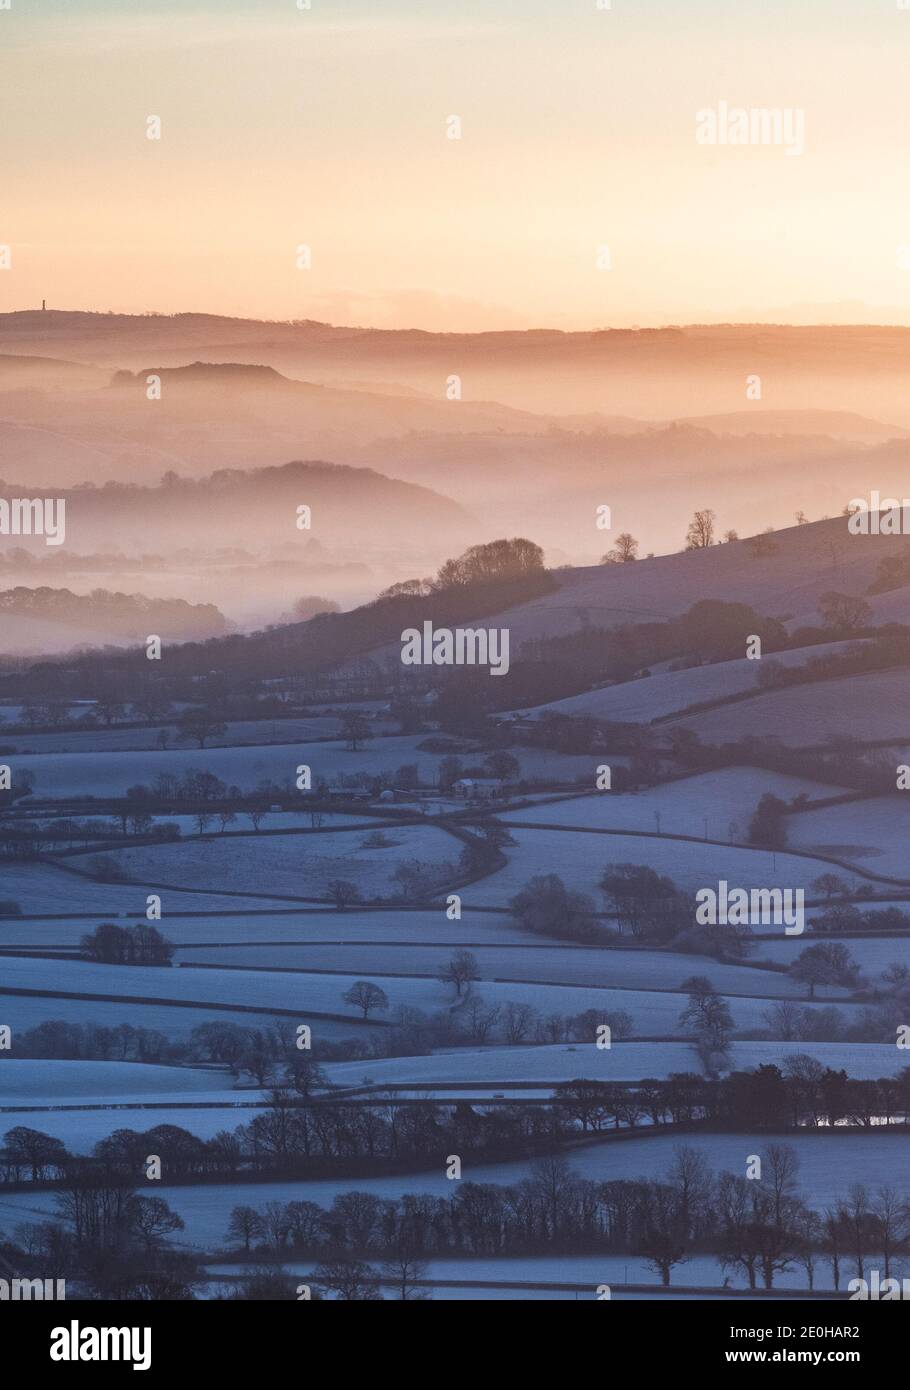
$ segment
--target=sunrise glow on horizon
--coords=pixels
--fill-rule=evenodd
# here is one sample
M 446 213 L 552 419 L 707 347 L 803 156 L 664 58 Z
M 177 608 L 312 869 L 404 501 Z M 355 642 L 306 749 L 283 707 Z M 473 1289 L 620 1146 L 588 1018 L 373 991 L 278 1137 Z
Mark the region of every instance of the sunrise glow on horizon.
M 376 0 L 261 0 L 257 4 L 106 0 L 33 4 L 14 0 L 0 15 L 0 158 L 4 172 L 0 243 L 11 247 L 11 271 L 0 276 L 0 311 L 40 306 L 129 312 L 180 311 L 457 331 L 550 326 L 562 329 L 720 321 L 910 323 L 910 198 L 896 153 L 905 140 L 901 74 L 910 50 L 910 10 L 835 1 L 807 17 L 783 2 L 730 7 L 721 0 L 615 0 L 608 10 L 591 0 L 466 0 L 458 5 Z M 698 112 L 722 108 L 801 112 L 805 148 L 698 143 Z M 148 121 L 160 119 L 160 139 L 148 139 Z M 300 268 L 300 247 L 309 247 L 310 268 Z

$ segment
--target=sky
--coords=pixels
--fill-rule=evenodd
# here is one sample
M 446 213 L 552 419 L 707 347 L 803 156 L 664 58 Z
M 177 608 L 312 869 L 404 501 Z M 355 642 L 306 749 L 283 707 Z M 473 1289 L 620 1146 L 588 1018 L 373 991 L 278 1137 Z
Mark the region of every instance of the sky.
M 910 323 L 910 125 L 905 114 L 910 15 L 896 0 L 613 0 L 608 10 L 593 0 L 310 0 L 309 10 L 292 0 L 10 0 L 0 11 L 0 246 L 10 246 L 10 270 L 0 270 L 0 311 L 33 307 L 202 312 L 456 331 L 551 326 L 565 329 L 735 320 Z M 805 123 L 800 143 L 698 143 L 699 112 L 716 112 L 773 109 Z M 161 139 L 148 139 L 149 117 L 161 119 Z

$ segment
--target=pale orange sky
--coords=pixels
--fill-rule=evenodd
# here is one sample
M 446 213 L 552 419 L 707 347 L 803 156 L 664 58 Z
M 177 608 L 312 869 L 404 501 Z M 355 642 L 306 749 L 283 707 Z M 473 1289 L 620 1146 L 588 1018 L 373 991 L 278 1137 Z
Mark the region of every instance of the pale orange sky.
M 314 0 L 308 13 L 292 1 L 82 0 L 15 1 L 0 17 L 0 242 L 12 248 L 12 270 L 0 273 L 0 310 L 29 307 L 46 297 L 50 307 L 219 313 L 459 330 L 547 324 L 568 327 L 743 319 L 910 322 L 910 226 L 905 97 L 910 18 L 893 0 L 765 0 L 614 0 L 609 12 L 588 0 Z M 733 106 L 798 107 L 806 113 L 806 153 L 792 158 L 782 148 L 702 147 L 695 140 L 696 113 L 723 100 Z M 294 253 L 301 242 L 312 247 L 312 270 L 297 270 Z M 147 116 L 162 118 L 162 140 L 146 139 Z M 446 119 L 461 117 L 463 139 L 446 139 Z M 597 270 L 597 248 L 607 244 L 613 269 Z

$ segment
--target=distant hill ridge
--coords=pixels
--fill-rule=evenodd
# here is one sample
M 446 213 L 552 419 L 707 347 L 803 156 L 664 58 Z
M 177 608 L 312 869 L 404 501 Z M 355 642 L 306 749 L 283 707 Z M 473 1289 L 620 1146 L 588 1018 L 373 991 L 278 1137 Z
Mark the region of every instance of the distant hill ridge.
M 126 640 L 141 641 L 159 629 L 171 641 L 201 640 L 226 635 L 232 627 L 217 607 L 209 603 L 192 603 L 182 598 L 150 598 L 140 593 L 126 593 L 97 589 L 88 595 L 78 595 L 65 588 L 17 586 L 0 592 L 0 642 L 8 651 L 13 643 L 24 650 L 25 639 L 19 627 L 9 628 L 8 619 L 27 619 L 31 625 L 31 639 L 35 649 L 41 650 L 44 624 L 51 624 L 62 635 L 70 629 L 81 634 L 84 642 L 91 630 L 104 632 L 106 640 L 113 642 Z

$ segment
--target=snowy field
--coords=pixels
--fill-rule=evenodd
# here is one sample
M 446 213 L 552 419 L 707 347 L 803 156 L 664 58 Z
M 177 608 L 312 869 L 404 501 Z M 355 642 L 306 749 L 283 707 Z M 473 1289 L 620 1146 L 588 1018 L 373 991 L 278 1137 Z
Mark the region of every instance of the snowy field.
M 701 887 L 715 887 L 724 878 L 731 888 L 805 888 L 822 873 L 833 871 L 831 866 L 817 859 L 779 852 L 659 838 L 655 834 L 644 836 L 577 834 L 556 830 L 525 829 L 512 831 L 517 845 L 504 847 L 509 863 L 503 868 L 461 890 L 465 902 L 504 907 L 535 875 L 554 873 L 561 877 L 569 888 L 591 894 L 600 909 L 605 906 L 597 883 L 609 866 L 621 863 L 645 864 L 671 879 L 681 888 L 694 892 Z M 690 833 L 699 834 L 698 822 L 690 826 Z M 760 923 L 753 927 L 756 934 L 762 931 Z
M 52 733 L 10 732 L 0 722 L 0 740 L 5 746 L 19 751 L 41 755 L 64 752 L 129 753 L 136 751 L 160 751 L 159 736 L 163 728 L 178 752 L 192 751 L 185 745 L 178 745 L 174 724 L 159 720 L 147 727 L 62 729 Z M 339 718 L 314 716 L 279 720 L 245 721 L 228 721 L 225 733 L 210 740 L 209 746 L 220 747 L 243 744 L 287 744 L 293 741 L 310 742 L 323 739 L 337 740 L 339 732 Z M 10 721 L 10 712 L 0 709 L 0 713 Z
M 590 691 L 538 707 L 529 713 L 539 715 L 550 711 L 574 717 L 589 717 L 606 721 L 645 723 L 708 701 L 727 699 L 743 692 L 757 690 L 760 671 L 772 662 L 787 668 L 802 666 L 814 660 L 845 652 L 859 643 L 839 642 L 766 654 L 762 660 L 740 659 L 682 670 L 662 672 L 603 689 Z
M 0 1136 L 20 1123 L 60 1138 L 72 1152 L 85 1153 L 116 1129 L 175 1125 L 205 1139 L 250 1123 L 268 1091 L 236 1087 L 225 1069 L 112 1062 L 31 1061 L 15 1054 L 18 1034 L 45 1021 L 150 1028 L 181 1042 L 199 1025 L 224 1022 L 251 1028 L 311 1022 L 315 1043 L 372 1037 L 381 1051 L 400 1007 L 448 1016 L 470 1033 L 470 997 L 489 1005 L 530 1004 L 543 1019 L 622 1012 L 633 1019 L 633 1037 L 603 1051 L 586 1042 L 506 1046 L 500 1021 L 485 1044 L 411 1056 L 323 1063 L 330 1086 L 473 1102 L 549 1100 L 557 1083 L 583 1078 L 625 1083 L 703 1070 L 680 1020 L 689 976 L 706 976 L 727 1002 L 737 1033 L 761 1034 L 780 1000 L 806 1002 L 807 988 L 780 972 L 669 951 L 585 947 L 524 933 L 504 909 L 535 875 L 554 873 L 606 910 L 598 879 L 617 863 L 647 864 L 688 892 L 707 887 L 806 889 L 823 873 L 899 894 L 876 875 L 910 879 L 910 813 L 899 794 L 789 816 L 790 853 L 740 847 L 762 794 L 813 802 L 842 794 L 840 785 L 743 766 L 694 775 L 635 793 L 593 792 L 598 765 L 625 766 L 629 755 L 580 754 L 516 747 L 521 776 L 538 789 L 528 810 L 501 813 L 517 843 L 504 846 L 507 866 L 461 889 L 463 917 L 449 921 L 441 888 L 436 908 L 338 911 L 323 903 L 331 879 L 350 880 L 366 900 L 400 895 L 393 873 L 406 860 L 455 878 L 463 843 L 433 822 L 434 814 L 461 808 L 438 792 L 411 810 L 430 812 L 420 825 L 401 825 L 402 801 L 376 815 L 323 813 L 316 828 L 305 803 L 264 817 L 259 834 L 240 812 L 223 835 L 215 819 L 201 839 L 194 816 L 169 816 L 185 837 L 182 842 L 110 850 L 100 843 L 92 855 L 111 855 L 134 884 L 101 884 L 54 865 L 0 865 L 0 893 L 40 920 L 0 918 L 0 946 L 72 950 L 102 920 L 129 926 L 143 919 L 150 892 L 163 898 L 162 933 L 178 947 L 173 969 L 104 966 L 73 959 L 0 955 L 0 1022 L 13 1028 L 13 1055 L 0 1053 Z M 36 797 L 112 796 L 164 774 L 207 771 L 248 792 L 264 781 L 291 788 L 301 763 L 331 786 L 359 772 L 376 777 L 416 763 L 423 785 L 435 785 L 442 756 L 418 749 L 428 734 L 388 736 L 384 718 L 356 752 L 337 736 L 337 716 L 235 723 L 210 748 L 155 747 L 160 727 L 7 736 L 15 769 L 34 772 Z M 539 707 L 570 714 L 694 729 L 708 742 L 763 734 L 806 746 L 837 736 L 894 739 L 894 760 L 910 761 L 910 668 L 812 684 L 744 698 L 770 662 L 789 667 L 850 646 L 834 644 L 655 675 Z M 661 620 L 706 597 L 745 601 L 781 619 L 812 610 L 817 594 L 833 586 L 815 536 L 795 527 L 768 561 L 755 561 L 738 542 L 632 566 L 605 566 L 567 573 L 561 590 L 489 620 L 511 627 L 514 654 L 524 636 L 610 621 Z M 712 1170 L 745 1173 L 748 1159 L 774 1142 L 791 1144 L 801 1157 L 800 1189 L 809 1202 L 824 1208 L 856 1182 L 893 1185 L 910 1200 L 906 1135 L 879 1131 L 778 1136 L 716 1133 L 667 1134 L 644 1123 L 634 1138 L 581 1143 L 566 1155 L 572 1171 L 593 1180 L 663 1178 L 680 1143 L 703 1152 Z M 231 1207 L 297 1199 L 328 1205 L 341 1192 L 454 1194 L 441 1162 L 429 1173 L 155 1188 L 188 1222 L 175 1241 L 211 1251 L 224 1246 Z M 639 1257 L 554 1258 L 433 1262 L 434 1277 L 657 1283 Z M 738 1041 L 731 1045 L 731 1070 L 744 1071 L 805 1055 L 861 1080 L 898 1074 L 905 1055 L 886 1044 Z M 910 939 L 850 938 L 845 944 L 868 978 L 910 957 Z M 756 926 L 752 960 L 789 964 L 819 936 L 780 937 L 784 924 Z M 55 1210 L 53 1193 L 0 1193 L 0 1232 Z M 882 549 L 859 538 L 835 587 L 859 594 L 874 575 Z M 465 1164 L 463 1181 L 514 1183 L 533 1175 L 534 1161 Z M 480 976 L 464 1001 L 438 976 L 459 947 L 474 953 Z M 724 1274 L 714 1257 L 695 1255 L 672 1276 L 679 1288 L 723 1285 Z M 365 1021 L 344 993 L 364 978 L 378 984 L 389 1004 Z M 866 1006 L 847 1002 L 844 989 L 820 987 L 814 1004 L 836 1003 L 845 1022 L 856 1023 Z M 462 1288 L 433 1295 L 444 1300 L 500 1296 Z M 585 794 L 555 801 L 546 787 L 580 787 Z M 458 754 L 463 769 L 481 767 L 485 751 Z M 776 1278 L 782 1288 L 802 1285 L 800 1267 Z M 693 704 L 720 700 L 727 705 L 680 717 Z M 389 845 L 365 848 L 368 835 L 381 830 Z M 86 870 L 89 856 L 62 861 Z M 831 1277 L 819 1259 L 818 1287 Z
M 608 1050 L 584 1043 L 532 1046 L 500 1047 L 443 1053 L 413 1058 L 386 1058 L 327 1064 L 323 1070 L 334 1085 L 353 1087 L 369 1085 L 392 1087 L 407 1083 L 430 1086 L 469 1081 L 494 1084 L 524 1081 L 546 1083 L 584 1079 L 623 1082 L 647 1078 L 664 1079 L 675 1073 L 693 1072 L 700 1075 L 703 1070 L 693 1046 L 682 1042 L 647 1043 L 621 1040 Z M 731 1046 L 731 1070 L 743 1071 L 769 1064 L 780 1066 L 795 1055 L 809 1055 L 831 1069 L 844 1069 L 855 1079 L 873 1079 L 896 1074 L 905 1066 L 905 1057 L 889 1044 L 738 1042 Z
M 265 964 L 258 956 L 268 942 L 351 944 L 389 942 L 420 945 L 442 942 L 453 948 L 490 942 L 528 946 L 528 934 L 519 929 L 509 914 L 464 909 L 460 922 L 448 921 L 444 908 L 425 910 L 380 909 L 361 911 L 354 909 L 312 908 L 296 911 L 272 907 L 261 913 L 245 912 L 234 904 L 227 910 L 206 916 L 176 916 L 169 913 L 172 895 L 169 891 L 162 895 L 164 915 L 159 927 L 167 938 L 179 946 L 248 944 L 253 951 L 249 962 Z M 93 926 L 91 922 L 76 921 L 0 919 L 0 945 L 49 948 L 77 946 L 82 935 Z M 227 953 L 224 958 L 227 964 L 240 962 Z
M 910 882 L 910 802 L 905 792 L 805 812 L 788 819 L 789 844 L 807 851 L 830 854 L 870 872 L 884 874 Z
M 668 620 L 704 599 L 747 603 L 762 615 L 818 623 L 815 605 L 820 595 L 832 587 L 830 551 L 833 542 L 839 549 L 837 590 L 851 594 L 865 594 L 885 554 L 900 554 L 902 537 L 848 536 L 844 521 L 834 521 L 809 533 L 797 526 L 774 532 L 775 553 L 756 560 L 745 540 L 662 556 L 635 563 L 578 567 L 557 575 L 559 589 L 489 617 L 489 623 L 510 628 L 513 651 L 524 641 L 547 636 L 560 636 L 583 627 Z
M 871 739 L 907 739 L 910 727 L 910 667 L 812 683 L 761 695 L 753 699 L 681 718 L 679 725 L 692 730 L 706 743 L 733 742 L 748 736 L 774 736 L 790 746 L 816 746 L 841 737 L 859 743 Z
M 17 1033 L 32 1029 L 45 1022 L 58 1020 L 73 1024 L 115 1028 L 123 1024 L 156 1031 L 173 1041 L 186 1041 L 193 1029 L 207 1023 L 226 1023 L 245 1028 L 269 1028 L 275 1024 L 275 1016 L 267 1012 L 252 1012 L 213 1008 L 177 1007 L 166 1002 L 151 1004 L 54 996 L 19 996 L 2 993 L 6 978 L 6 958 L 0 960 L 0 1024 L 11 1027 L 14 1040 Z M 320 1019 L 313 1029 L 321 1040 L 340 1041 L 362 1034 L 362 1026 L 352 1018 L 350 1022 Z
M 427 1277 L 446 1280 L 467 1279 L 590 1284 L 592 1297 L 600 1284 L 660 1284 L 660 1276 L 641 1257 L 607 1254 L 595 1256 L 554 1256 L 477 1260 L 433 1260 L 428 1263 Z M 745 1288 L 749 1285 L 743 1273 L 722 1268 L 717 1258 L 706 1254 L 694 1254 L 672 1270 L 671 1286 L 692 1287 L 718 1287 Z M 775 1274 L 774 1287 L 782 1289 L 806 1289 L 805 1269 L 795 1260 L 789 1270 Z M 815 1272 L 814 1287 L 819 1290 L 834 1289 L 831 1267 L 820 1258 Z M 895 1273 L 905 1266 L 910 1271 L 910 1259 L 895 1264 Z M 842 1269 L 841 1288 L 846 1287 Z M 853 1273 L 848 1259 L 845 1264 Z
M 796 1151 L 799 1161 L 797 1184 L 809 1204 L 821 1209 L 845 1194 L 852 1183 L 861 1182 L 871 1189 L 890 1183 L 905 1200 L 910 1194 L 905 1160 L 907 1137 L 896 1133 L 865 1133 L 772 1136 L 732 1134 L 692 1134 L 684 1136 L 684 1144 L 701 1152 L 714 1172 L 725 1170 L 744 1176 L 749 1155 L 766 1151 L 769 1143 L 784 1143 Z M 654 1135 L 606 1145 L 587 1145 L 573 1151 L 569 1164 L 583 1176 L 596 1180 L 623 1179 L 661 1179 L 673 1162 L 673 1150 L 681 1141 L 669 1135 Z
M 143 1133 L 153 1128 L 166 1125 L 179 1127 L 205 1142 L 224 1132 L 232 1133 L 239 1125 L 246 1124 L 258 1113 L 257 1109 L 244 1106 L 242 1100 L 233 1101 L 226 1100 L 201 1108 L 159 1105 L 149 1108 L 137 1105 L 118 1104 L 117 1108 L 0 1112 L 0 1137 L 13 1126 L 24 1125 L 60 1140 L 71 1154 L 88 1154 L 100 1142 L 121 1128 Z M 0 1231 L 4 1225 L 3 1210 L 0 1206 Z
M 245 813 L 237 811 L 233 822 L 226 827 L 227 837 L 267 832 L 300 830 L 311 831 L 313 827 L 312 813 L 308 811 L 288 812 L 268 812 L 261 817 L 258 833 Z M 317 824 L 325 831 L 353 826 L 361 827 L 364 835 L 385 823 L 375 818 L 366 818 L 362 815 L 319 811 Z M 177 825 L 183 837 L 198 837 L 200 833 L 195 815 L 168 814 L 152 816 L 155 828 L 165 825 Z M 120 823 L 113 816 L 88 815 L 76 817 L 79 821 L 100 830 L 114 823 L 120 834 Z M 44 814 L 30 816 L 27 823 L 45 827 L 59 821 L 60 816 Z M 211 810 L 209 826 L 203 832 L 207 837 L 218 838 L 222 833 L 216 812 Z M 98 853 L 105 852 L 105 846 L 99 843 Z
M 89 1152 L 93 1145 L 121 1127 L 141 1131 L 167 1124 L 178 1126 L 204 1140 L 249 1123 L 269 1093 L 257 1088 L 216 1088 L 222 1073 L 215 1069 L 162 1067 L 129 1063 L 5 1061 L 0 1076 L 0 1135 L 20 1123 L 62 1140 L 71 1152 Z M 687 1071 L 701 1074 L 697 1056 L 688 1044 L 624 1042 L 605 1052 L 583 1044 L 467 1050 L 420 1058 L 376 1059 L 366 1062 L 328 1064 L 324 1069 L 331 1084 L 345 1088 L 419 1086 L 421 1093 L 446 1100 L 473 1098 L 481 1104 L 495 1093 L 513 1099 L 548 1099 L 556 1083 L 582 1078 L 608 1082 L 660 1078 Z M 898 1072 L 902 1065 L 895 1049 L 882 1045 L 739 1043 L 732 1046 L 732 1070 L 746 1070 L 768 1063 L 782 1065 L 790 1055 L 808 1055 L 835 1069 L 845 1068 L 856 1079 L 875 1079 Z M 517 1086 L 518 1082 L 540 1082 L 536 1090 Z M 446 1089 L 452 1082 L 459 1085 L 457 1092 Z
M 330 881 L 341 878 L 354 883 L 365 898 L 401 896 L 401 886 L 391 877 L 402 862 L 416 860 L 427 868 L 449 865 L 448 876 L 454 876 L 462 844 L 443 830 L 430 826 L 398 827 L 386 833 L 390 844 L 383 848 L 363 848 L 365 832 L 349 831 L 271 836 L 219 837 L 111 852 L 125 875 L 146 883 L 169 883 L 238 892 L 255 892 L 257 888 L 270 893 L 309 898 L 326 898 Z
M 522 944 L 511 947 L 471 947 L 482 981 L 511 980 L 633 989 L 678 989 L 693 973 L 707 977 L 719 992 L 767 997 L 803 998 L 807 989 L 784 974 L 675 953 L 561 946 L 543 947 L 530 943 L 526 935 Z M 383 974 L 437 976 L 459 946 L 410 945 L 401 947 L 353 942 L 347 944 L 223 947 L 218 948 L 188 947 L 179 954 L 180 961 L 234 967 L 340 971 L 356 968 L 374 977 Z M 441 913 L 435 924 L 435 933 L 453 941 L 453 925 Z M 840 998 L 847 992 L 837 987 L 819 987 L 818 997 Z
M 17 1059 L 4 1053 L 0 1062 L 0 1105 L 74 1103 L 80 1100 L 127 1101 L 131 1099 L 161 1097 L 191 1097 L 196 1100 L 223 1098 L 226 1090 L 233 1090 L 230 1076 L 226 1069 L 178 1067 L 132 1062 L 29 1059 Z
M 896 589 L 874 594 L 866 592 L 862 595 L 872 611 L 867 627 L 878 627 L 892 622 L 906 624 L 910 621 L 910 593 L 905 585 Z M 796 614 L 787 625 L 791 633 L 803 625 L 817 623 L 818 612 L 804 611 Z
M 226 826 L 228 837 L 273 832 L 302 830 L 308 832 L 318 828 L 323 832 L 360 826 L 360 834 L 365 835 L 376 829 L 382 823 L 358 814 L 349 814 L 321 811 L 317 813 L 317 827 L 313 826 L 313 813 L 307 811 L 266 813 L 261 819 L 257 833 L 245 813 L 237 811 L 235 821 Z M 168 815 L 154 818 L 157 823 L 178 824 L 184 837 L 199 837 L 199 832 L 196 816 Z M 210 825 L 204 832 L 206 837 L 217 839 L 221 833 L 216 815 L 213 811 Z M 392 835 L 394 830 L 386 832 Z
M 4 864 L 0 872 L 0 897 L 17 901 L 24 915 L 65 915 L 89 913 L 97 914 L 99 920 L 110 920 L 129 913 L 145 914 L 147 894 L 140 885 L 100 883 L 51 864 Z M 194 912 L 213 911 L 237 905 L 236 900 L 220 892 L 200 892 L 170 891 L 167 898 L 167 906 L 172 909 Z M 2 916 L 0 920 L 0 944 L 13 931 L 21 930 L 15 916 Z M 248 906 L 270 907 L 267 898 L 259 902 L 253 897 L 246 901 Z M 79 861 L 80 869 L 86 870 L 88 860 L 88 856 Z M 246 891 L 255 895 L 255 885 L 247 883 Z M 188 886 L 193 886 L 195 880 L 187 879 Z M 98 853 L 106 853 L 102 846 Z
M 516 1290 L 507 1284 L 500 1287 L 484 1288 L 453 1284 L 443 1287 L 435 1286 L 427 1291 L 432 1302 L 483 1302 L 574 1301 L 599 1300 L 595 1290 L 583 1291 L 524 1288 Z M 671 1286 L 670 1292 L 630 1291 L 614 1289 L 611 1301 L 670 1301 L 674 1303 L 720 1301 L 728 1294 L 691 1292 L 682 1287 Z M 197 1297 L 212 1298 L 224 1296 L 223 1282 L 216 1281 L 197 1287 Z M 760 1295 L 743 1295 L 737 1298 L 737 1303 L 757 1301 Z M 391 1294 L 387 1291 L 384 1296 L 387 1300 Z
M 840 938 L 826 935 L 811 940 L 830 941 L 840 941 L 860 967 L 866 977 L 873 980 L 894 963 L 910 966 L 910 937 L 871 938 L 861 937 Z M 796 938 L 789 940 L 762 940 L 757 958 L 768 959 L 781 964 L 790 964 L 802 948 L 811 942 L 809 937 L 802 941 Z
M 449 1281 L 469 1280 L 503 1282 L 589 1284 L 592 1299 L 599 1285 L 609 1284 L 616 1300 L 623 1284 L 659 1286 L 660 1277 L 644 1259 L 633 1255 L 606 1253 L 598 1255 L 557 1255 L 493 1258 L 430 1259 L 427 1263 L 425 1278 Z M 723 1287 L 742 1289 L 749 1287 L 743 1273 L 722 1268 L 717 1256 L 695 1253 L 673 1268 L 671 1288 Z M 459 1288 L 431 1289 L 432 1301 L 448 1301 L 449 1297 L 484 1301 L 489 1297 L 536 1298 L 575 1298 L 572 1292 L 532 1290 L 505 1291 L 477 1289 L 464 1285 Z M 775 1274 L 774 1289 L 801 1290 L 807 1288 L 804 1269 L 795 1259 L 790 1269 Z M 831 1265 L 820 1256 L 814 1272 L 814 1289 L 822 1291 L 834 1289 Z M 320 1261 L 285 1260 L 281 1268 L 304 1281 L 310 1277 Z M 229 1263 L 212 1263 L 206 1267 L 213 1278 L 240 1273 L 240 1266 Z M 854 1274 L 852 1259 L 842 1259 L 840 1290 Z M 897 1277 L 910 1273 L 910 1259 L 900 1256 L 892 1265 Z M 876 1267 L 876 1258 L 869 1256 L 866 1265 Z
M 796 1150 L 799 1160 L 798 1186 L 809 1204 L 821 1210 L 845 1194 L 851 1183 L 861 1181 L 870 1189 L 890 1183 L 903 1198 L 910 1197 L 905 1161 L 907 1141 L 903 1135 L 883 1133 L 864 1134 L 760 1136 L 739 1134 L 652 1135 L 618 1141 L 595 1141 L 575 1147 L 567 1157 L 573 1173 L 593 1181 L 663 1179 L 668 1172 L 680 1142 L 703 1153 L 711 1170 L 744 1174 L 750 1154 L 762 1154 L 770 1143 L 785 1143 Z M 179 1234 L 179 1242 L 212 1251 L 224 1248 L 231 1209 L 238 1205 L 263 1206 L 268 1202 L 311 1201 L 328 1208 L 336 1196 L 348 1192 L 368 1192 L 383 1199 L 398 1199 L 410 1192 L 449 1198 L 454 1188 L 441 1166 L 432 1172 L 394 1176 L 217 1184 L 187 1187 L 158 1186 L 155 1192 L 183 1217 L 187 1229 Z M 0 1229 L 11 1229 L 20 1222 L 56 1215 L 53 1194 L 23 1192 L 0 1195 Z M 464 1164 L 462 1181 L 513 1185 L 532 1175 L 531 1159 L 497 1164 Z
M 606 791 L 506 814 L 503 818 L 518 824 L 538 822 L 568 827 L 641 830 L 660 833 L 705 835 L 712 840 L 746 840 L 749 821 L 762 795 L 768 792 L 789 803 L 802 794 L 813 800 L 842 794 L 843 788 L 749 767 L 732 767 L 693 776 L 637 792 Z M 799 824 L 795 817 L 787 825 Z
M 344 741 L 282 743 L 267 746 L 186 748 L 113 753 L 84 752 L 20 755 L 15 758 L 15 769 L 32 771 L 35 778 L 36 797 L 118 796 L 137 783 L 150 785 L 161 772 L 181 777 L 189 771 L 208 770 L 229 784 L 251 792 L 264 780 L 293 787 L 298 765 L 309 764 L 314 784 L 322 777 L 331 785 L 339 784 L 343 774 L 394 772 L 403 765 L 417 764 L 422 783 L 435 785 L 442 755 L 419 750 L 427 735 L 375 737 L 353 752 Z M 593 777 L 597 759 L 591 755 L 564 754 L 544 749 L 519 748 L 511 750 L 518 757 L 522 776 L 531 780 L 572 782 Z M 465 766 L 482 763 L 484 754 L 462 754 Z
M 109 966 L 85 962 L 3 957 L 3 986 L 69 993 L 94 993 L 151 1001 L 187 1001 L 285 1012 L 306 1021 L 307 1011 L 360 1018 L 360 1011 L 342 997 L 362 975 L 310 975 L 293 973 L 236 971 L 221 969 Z M 686 996 L 585 986 L 485 983 L 478 991 L 486 1004 L 528 1003 L 545 1013 L 577 1014 L 592 1008 L 631 1013 L 638 1035 L 681 1034 L 678 1018 Z M 435 979 L 379 977 L 376 981 L 388 997 L 390 1015 L 402 1004 L 431 1012 L 452 1009 L 452 990 Z M 773 1001 L 766 997 L 756 999 L 728 998 L 736 1028 L 753 1030 L 765 1026 L 764 1013 Z M 48 1010 L 56 1008 L 56 998 L 45 1005 Z

